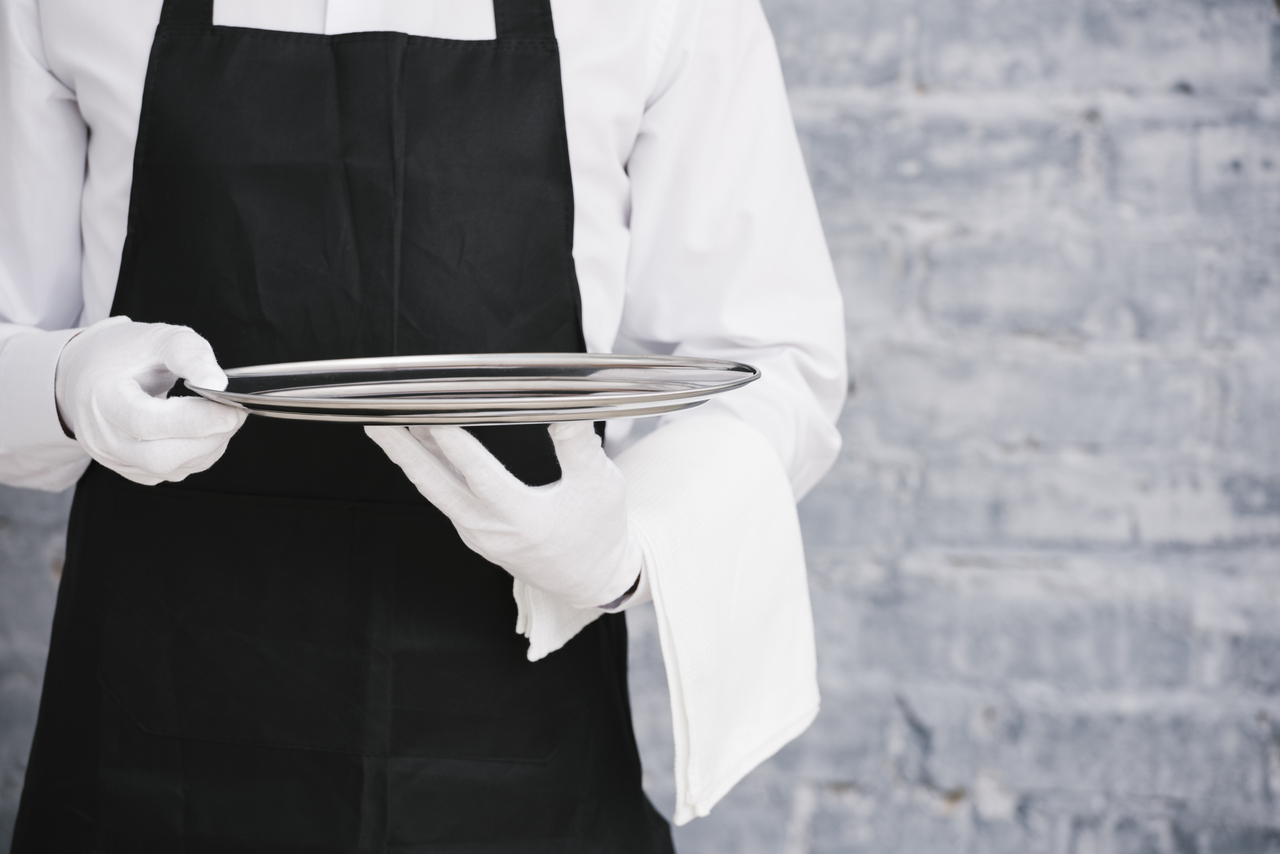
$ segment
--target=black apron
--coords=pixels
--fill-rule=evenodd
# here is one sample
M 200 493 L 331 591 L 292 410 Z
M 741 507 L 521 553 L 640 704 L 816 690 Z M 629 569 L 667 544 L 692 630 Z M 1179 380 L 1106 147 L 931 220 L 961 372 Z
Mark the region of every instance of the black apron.
M 214 468 L 178 484 L 140 487 L 94 464 L 77 487 L 40 713 L 13 843 L 13 854 L 56 852 L 671 852 L 669 828 L 643 796 L 627 695 L 625 622 L 620 615 L 599 618 L 561 650 L 532 665 L 516 632 L 510 575 L 476 555 L 358 427 L 250 418 Z M 495 0 L 496 40 L 458 41 L 383 33 L 324 36 L 214 27 L 211 0 L 166 0 L 150 58 L 136 150 L 128 230 L 113 314 L 190 326 L 210 340 L 222 365 L 401 354 L 584 350 L 572 254 L 572 197 L 557 48 L 548 0 Z M 541 485 L 560 476 L 545 427 L 477 429 L 480 439 L 524 481 Z

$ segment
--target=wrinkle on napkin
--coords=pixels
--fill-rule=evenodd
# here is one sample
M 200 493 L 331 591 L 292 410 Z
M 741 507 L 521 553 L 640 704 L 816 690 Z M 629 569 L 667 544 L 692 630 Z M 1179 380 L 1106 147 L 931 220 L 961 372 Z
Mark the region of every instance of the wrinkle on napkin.
M 671 698 L 676 754 L 676 825 L 706 814 L 741 778 L 810 726 L 819 707 L 813 628 L 803 551 L 792 489 L 777 455 L 761 434 L 737 418 L 691 416 L 672 420 L 618 456 L 616 462 L 627 477 L 629 513 L 645 554 L 645 572 L 655 605 Z M 604 611 L 576 609 L 546 593 L 516 582 L 517 630 L 530 639 L 529 660 L 536 660 L 558 649 Z

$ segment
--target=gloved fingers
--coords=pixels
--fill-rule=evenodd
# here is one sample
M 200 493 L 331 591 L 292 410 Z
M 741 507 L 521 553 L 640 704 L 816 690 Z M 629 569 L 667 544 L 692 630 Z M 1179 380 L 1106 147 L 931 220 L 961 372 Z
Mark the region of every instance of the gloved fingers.
M 131 481 L 146 486 L 152 486 L 164 482 L 164 478 L 149 473 L 135 468 L 118 464 L 114 464 L 103 462 L 104 465 Z
M 172 470 L 159 475 L 143 469 L 118 462 L 107 465 L 129 480 L 145 485 L 154 485 L 163 481 L 178 482 L 193 474 L 206 470 L 219 460 L 226 450 L 225 442 L 209 453 L 191 460 Z
M 445 456 L 439 445 L 431 433 L 431 428 L 426 425 L 413 425 L 406 428 L 409 432 L 411 436 L 438 459 L 443 461 L 446 460 Z
M 451 426 L 432 426 L 430 431 L 445 457 L 462 475 L 473 493 L 482 501 L 491 506 L 509 506 L 511 502 L 518 501 L 529 488 L 509 471 L 478 439 L 462 428 Z
M 178 438 L 190 439 L 221 436 L 233 433 L 242 425 L 247 414 L 242 410 L 195 397 L 159 398 L 148 395 L 133 378 L 124 378 L 114 384 L 109 392 L 95 399 L 95 410 L 115 428 L 130 437 L 145 441 Z
M 220 456 L 226 446 L 229 435 L 197 438 L 174 438 L 155 440 L 134 440 L 126 437 L 113 443 L 103 451 L 103 463 L 122 473 L 122 469 L 128 469 L 163 479 L 170 479 L 172 475 L 189 467 L 195 462 L 214 456 L 210 464 Z
M 599 465 L 603 452 L 601 440 L 595 432 L 593 422 L 585 421 L 576 422 L 556 422 L 549 425 L 548 429 L 563 476 L 589 471 Z
M 179 327 L 168 332 L 167 339 L 161 349 L 160 358 L 166 368 L 179 377 L 189 380 L 194 385 L 221 391 L 226 389 L 228 379 L 218 364 L 211 346 L 207 340 L 189 328 Z
M 443 465 L 457 477 L 461 483 L 465 484 L 465 477 L 449 460 L 431 433 L 431 427 L 427 425 L 412 425 L 407 428 L 413 437 L 417 441 Z
M 168 369 L 162 365 L 157 364 L 137 373 L 132 377 L 145 393 L 152 397 L 164 399 L 177 382 L 178 377 Z
M 205 471 L 214 465 L 225 453 L 228 444 L 224 443 L 205 455 L 191 460 L 169 474 L 165 479 L 172 482 L 178 482 L 193 474 Z
M 473 519 L 481 509 L 466 481 L 452 470 L 447 463 L 413 437 L 407 428 L 395 426 L 365 426 L 365 432 L 405 473 L 418 489 L 421 494 L 456 523 L 464 523 Z

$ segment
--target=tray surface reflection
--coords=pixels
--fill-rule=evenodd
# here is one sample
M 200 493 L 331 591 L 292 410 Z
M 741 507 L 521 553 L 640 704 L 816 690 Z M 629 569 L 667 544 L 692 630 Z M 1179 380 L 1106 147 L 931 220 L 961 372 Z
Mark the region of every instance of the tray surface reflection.
M 227 369 L 229 384 L 225 392 L 185 384 L 208 399 L 269 417 L 371 424 L 446 424 L 479 425 L 604 419 L 664 414 L 700 405 L 713 396 L 740 387 L 760 378 L 758 369 L 736 362 L 682 357 L 560 353 L 521 353 L 371 358 L 287 363 Z

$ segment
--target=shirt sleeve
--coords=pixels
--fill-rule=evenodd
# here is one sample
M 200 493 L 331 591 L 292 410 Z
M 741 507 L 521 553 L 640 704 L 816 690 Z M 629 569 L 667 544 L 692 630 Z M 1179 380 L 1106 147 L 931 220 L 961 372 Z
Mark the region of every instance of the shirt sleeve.
M 60 429 L 54 396 L 54 374 L 62 347 L 72 335 L 81 309 L 80 267 L 81 261 L 80 200 L 84 181 L 87 131 L 73 92 L 50 71 L 43 50 L 37 0 L 0 0 L 0 483 L 58 491 L 72 485 L 87 465 L 90 457 Z
M 731 415 L 755 427 L 778 453 L 798 499 L 828 471 L 841 445 L 835 422 L 848 390 L 842 303 L 794 127 L 772 34 L 757 0 L 685 0 L 676 9 L 665 56 L 627 168 L 632 184 L 631 253 L 621 334 L 657 352 L 749 362 L 761 370 L 762 380 L 703 405 L 688 415 Z

